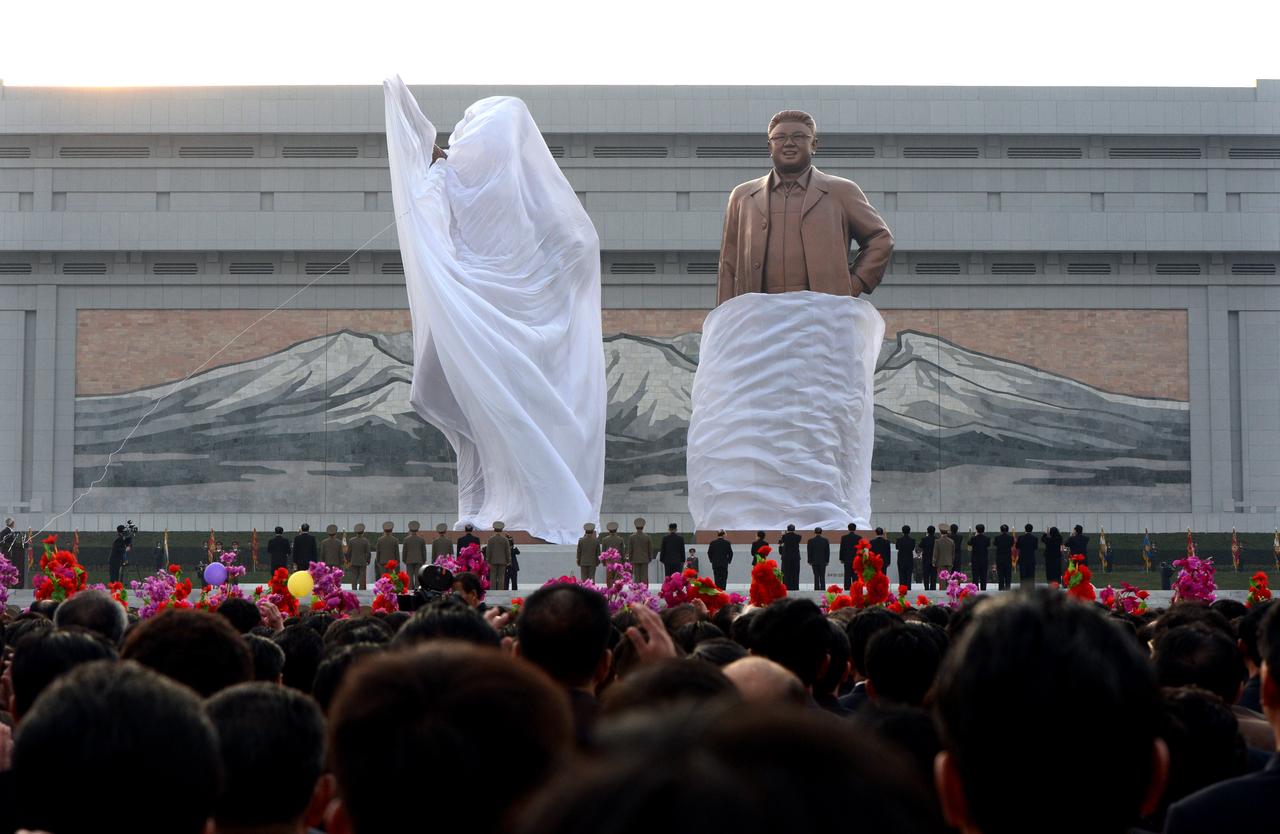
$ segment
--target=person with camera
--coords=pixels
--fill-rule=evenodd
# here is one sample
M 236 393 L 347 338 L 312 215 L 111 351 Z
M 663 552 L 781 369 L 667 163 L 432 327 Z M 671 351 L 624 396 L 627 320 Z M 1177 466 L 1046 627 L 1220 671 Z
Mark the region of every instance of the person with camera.
M 25 587 L 26 572 L 25 547 L 22 535 L 16 528 L 16 520 L 10 517 L 5 519 L 5 526 L 0 532 L 0 553 L 17 569 L 19 579 L 17 587 L 21 588 Z
M 112 544 L 108 563 L 109 571 L 109 583 L 121 582 L 122 569 L 128 564 L 128 557 L 132 547 L 133 537 L 138 529 L 130 519 L 124 524 L 116 526 L 117 537 Z

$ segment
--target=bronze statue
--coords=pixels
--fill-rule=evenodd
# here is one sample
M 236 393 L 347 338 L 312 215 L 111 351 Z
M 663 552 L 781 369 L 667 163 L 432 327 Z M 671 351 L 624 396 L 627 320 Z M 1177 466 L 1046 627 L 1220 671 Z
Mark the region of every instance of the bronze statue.
M 816 125 L 810 114 L 790 109 L 772 117 L 767 136 L 774 170 L 763 177 L 736 186 L 728 201 L 718 273 L 717 304 L 749 292 L 775 293 L 807 290 L 845 296 L 871 292 L 880 282 L 893 250 L 893 238 L 887 226 L 855 182 L 823 173 L 811 165 L 812 157 L 818 147 Z M 851 240 L 858 242 L 859 252 L 850 267 L 848 259 Z

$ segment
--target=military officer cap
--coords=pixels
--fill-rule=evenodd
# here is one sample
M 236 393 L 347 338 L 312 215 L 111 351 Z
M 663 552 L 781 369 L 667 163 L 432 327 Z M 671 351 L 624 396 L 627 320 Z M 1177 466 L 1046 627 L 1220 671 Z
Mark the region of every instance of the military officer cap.
M 449 526 L 445 523 L 438 523 L 435 528 L 437 532 L 442 534 L 447 532 Z
M 608 531 L 612 532 L 616 532 L 618 528 L 618 523 L 612 521 L 607 523 L 607 527 Z
M 503 531 L 505 527 L 505 523 L 502 521 L 493 521 L 493 529 L 497 532 Z
M 388 521 L 383 523 L 382 527 L 385 532 L 390 533 L 394 528 L 394 522 Z
M 646 523 L 644 518 L 636 518 L 633 523 L 637 529 L 643 529 Z
M 419 531 L 421 526 L 419 521 L 415 520 L 408 523 L 408 528 L 410 531 L 415 532 Z
M 584 524 L 584 531 L 589 532 L 594 532 L 595 528 L 595 524 L 590 522 Z
M 326 528 L 326 534 L 336 534 L 338 531 L 338 527 L 334 524 L 329 524 Z
M 354 531 L 356 534 L 360 534 L 364 533 L 366 528 L 363 523 L 358 523 L 354 525 Z

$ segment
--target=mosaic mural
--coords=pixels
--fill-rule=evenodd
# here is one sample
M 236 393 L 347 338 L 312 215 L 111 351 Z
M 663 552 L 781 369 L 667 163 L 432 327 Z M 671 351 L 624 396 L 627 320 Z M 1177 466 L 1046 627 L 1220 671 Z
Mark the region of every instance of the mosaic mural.
M 410 511 L 447 513 L 456 507 L 452 453 L 443 437 L 413 414 L 408 402 L 412 357 L 407 311 L 285 311 L 256 327 L 215 366 L 184 379 L 191 369 L 259 315 L 256 311 L 80 311 L 77 332 L 76 485 L 85 487 L 143 414 L 154 408 L 102 484 L 78 508 L 90 512 Z M 1186 510 L 1190 501 L 1189 412 L 1184 311 L 919 311 L 886 311 L 888 328 L 877 366 L 873 507 L 880 512 L 966 511 L 997 505 L 1010 510 Z M 611 513 L 686 512 L 684 462 L 690 391 L 698 360 L 700 314 L 683 311 L 605 311 L 608 400 L 605 508 Z M 120 342 L 120 332 L 145 332 L 145 343 Z

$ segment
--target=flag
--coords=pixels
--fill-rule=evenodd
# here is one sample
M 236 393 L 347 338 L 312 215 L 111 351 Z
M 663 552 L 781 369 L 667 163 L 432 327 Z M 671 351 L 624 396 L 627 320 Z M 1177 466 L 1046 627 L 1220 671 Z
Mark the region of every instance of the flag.
M 1273 555 L 1277 569 L 1280 569 L 1280 529 L 1277 529 L 1273 538 Z
M 163 534 L 163 548 L 165 560 L 165 569 L 167 570 L 169 564 L 171 563 L 169 551 L 168 532 L 166 527 Z
M 1011 557 L 1011 566 L 1016 567 L 1020 559 L 1020 555 L 1017 544 L 1017 538 L 1015 535 L 1014 540 Z
M 1111 566 L 1109 555 L 1110 549 L 1107 540 L 1104 528 L 1100 527 L 1099 552 L 1100 561 L 1104 571 L 1110 572 Z
M 1189 527 L 1187 531 L 1187 537 L 1186 556 L 1189 558 L 1196 556 L 1196 548 L 1193 540 L 1191 527 Z
M 1144 528 L 1144 538 L 1142 544 L 1142 557 L 1144 564 L 1144 570 L 1148 572 L 1151 570 L 1152 562 L 1152 556 L 1154 548 L 1150 538 L 1149 529 Z
M 34 569 L 34 535 L 33 530 L 29 528 L 28 533 L 28 537 L 26 545 L 26 556 L 28 569 L 30 570 Z
M 74 535 L 73 542 L 72 554 L 78 558 L 80 543 L 79 537 L 78 530 L 75 530 L 73 534 Z
M 211 527 L 207 547 L 208 562 L 212 563 L 216 557 L 214 551 L 216 545 L 214 531 Z
M 253 528 L 251 538 L 251 557 L 253 569 L 256 571 L 259 567 L 259 555 L 258 548 L 259 548 L 256 528 Z
M 1238 540 L 1235 528 L 1233 528 L 1231 539 L 1231 551 L 1233 566 L 1238 573 L 1241 569 L 1241 549 Z

